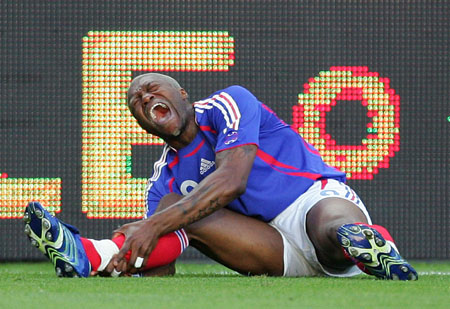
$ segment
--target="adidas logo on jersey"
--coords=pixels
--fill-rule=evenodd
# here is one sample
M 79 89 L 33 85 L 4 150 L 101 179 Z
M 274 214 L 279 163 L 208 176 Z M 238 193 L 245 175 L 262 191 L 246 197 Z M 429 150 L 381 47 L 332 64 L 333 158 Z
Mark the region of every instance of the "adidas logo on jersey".
M 209 169 L 215 165 L 215 163 L 214 161 L 210 161 L 203 158 L 202 157 L 200 164 L 200 174 L 202 175 L 208 171 Z

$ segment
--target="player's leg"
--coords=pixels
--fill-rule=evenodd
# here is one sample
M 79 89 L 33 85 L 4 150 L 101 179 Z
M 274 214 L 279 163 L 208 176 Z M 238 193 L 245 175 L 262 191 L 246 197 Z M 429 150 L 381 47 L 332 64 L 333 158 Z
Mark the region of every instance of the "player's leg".
M 26 208 L 24 216 L 25 228 L 25 232 L 29 238 L 32 244 L 45 254 L 51 261 L 54 265 L 58 276 L 73 277 L 79 276 L 86 277 L 90 275 L 92 271 L 101 271 L 108 263 L 111 257 L 118 252 L 124 241 L 123 235 L 120 235 L 112 240 L 94 240 L 80 237 L 79 231 L 74 227 L 62 222 L 47 212 L 43 206 L 36 202 L 32 202 Z M 167 234 L 161 237 L 156 247 L 145 266 L 140 269 L 144 271 L 151 268 L 163 267 L 164 269 L 169 270 L 166 265 L 168 265 L 178 257 L 188 245 L 188 239 L 183 230 Z
M 369 224 L 366 216 L 356 204 L 347 199 L 331 197 L 321 200 L 308 211 L 306 225 L 308 235 L 316 250 L 317 257 L 323 266 L 330 269 L 343 270 L 354 264 L 366 272 L 383 279 L 390 279 L 413 280 L 417 279 L 417 272 L 399 254 L 392 238 L 385 228 Z
M 283 275 L 284 262 L 283 261 L 283 241 L 281 236 L 276 229 L 266 223 L 259 220 L 236 213 L 227 209 L 220 209 L 209 216 L 198 221 L 185 228 L 190 240 L 190 244 L 201 252 L 218 262 L 245 275 L 260 275 L 265 274 L 275 276 L 279 276 Z
M 323 199 L 310 209 L 306 218 L 306 225 L 307 233 L 314 246 L 319 261 L 326 267 L 337 269 L 345 269 L 354 264 L 345 256 L 341 246 L 336 235 L 338 228 L 345 224 L 357 222 L 368 223 L 367 219 L 363 212 L 353 203 L 345 199 L 332 197 Z
M 185 228 L 190 240 L 190 245 L 196 248 L 201 252 L 218 262 L 243 274 L 249 274 L 258 275 L 262 274 L 275 275 L 279 276 L 283 274 L 283 241 L 277 230 L 268 224 L 256 219 L 242 215 L 226 209 L 221 209 L 206 217 L 192 224 Z M 165 196 L 159 204 L 158 209 L 164 209 L 184 197 L 183 196 L 172 193 Z

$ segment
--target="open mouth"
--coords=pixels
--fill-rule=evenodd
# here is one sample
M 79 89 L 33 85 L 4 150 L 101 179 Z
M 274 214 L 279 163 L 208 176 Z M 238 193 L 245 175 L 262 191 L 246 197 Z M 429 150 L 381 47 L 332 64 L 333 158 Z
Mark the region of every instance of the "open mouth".
M 152 118 L 155 122 L 160 122 L 164 120 L 169 116 L 170 116 L 170 111 L 169 107 L 165 104 L 161 102 L 158 102 L 151 107 L 150 114 Z

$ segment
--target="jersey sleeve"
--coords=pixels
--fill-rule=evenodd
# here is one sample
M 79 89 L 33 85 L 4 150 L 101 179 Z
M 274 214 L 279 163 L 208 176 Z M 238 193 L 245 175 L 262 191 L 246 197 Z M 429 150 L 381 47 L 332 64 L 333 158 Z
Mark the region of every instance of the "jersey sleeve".
M 247 144 L 254 144 L 259 146 L 259 136 L 261 113 L 261 104 L 253 94 L 246 89 L 240 86 L 232 86 L 217 92 L 205 100 L 197 102 L 194 105 L 196 111 L 198 123 L 200 127 L 217 133 L 217 142 L 214 151 L 219 152 L 231 148 Z
M 147 186 L 146 197 L 147 197 L 146 201 L 147 205 L 147 217 L 151 216 L 155 211 L 158 205 L 161 198 L 169 193 L 170 193 L 166 185 L 165 187 L 164 182 L 162 178 L 157 179 L 159 180 L 153 181 L 149 180 Z
M 153 173 L 152 177 L 148 180 L 146 188 L 146 200 L 147 212 L 146 217 L 151 216 L 155 211 L 158 205 L 161 198 L 171 192 L 169 185 L 170 180 L 169 169 L 168 170 L 166 159 L 169 148 L 166 146 L 160 159 L 154 164 Z

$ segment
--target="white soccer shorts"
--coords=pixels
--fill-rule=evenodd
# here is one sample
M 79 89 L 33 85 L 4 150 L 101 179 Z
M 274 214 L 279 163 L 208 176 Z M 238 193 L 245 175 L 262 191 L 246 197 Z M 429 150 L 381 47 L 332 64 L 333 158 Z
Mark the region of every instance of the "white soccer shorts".
M 303 194 L 281 213 L 268 223 L 278 230 L 283 239 L 284 249 L 284 276 L 294 277 L 299 276 L 321 276 L 348 277 L 360 274 L 361 272 L 355 265 L 341 272 L 332 272 L 328 269 L 326 270 L 319 262 L 313 245 L 307 234 L 306 227 L 306 216 L 310 209 L 321 200 L 327 198 L 332 197 L 343 198 L 353 203 L 361 209 L 371 225 L 371 220 L 366 208 L 355 192 L 351 188 L 345 184 L 333 179 L 327 179 L 325 186 L 323 181 L 317 181 Z

